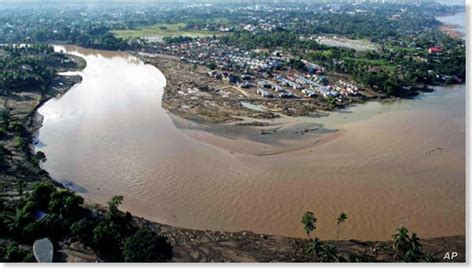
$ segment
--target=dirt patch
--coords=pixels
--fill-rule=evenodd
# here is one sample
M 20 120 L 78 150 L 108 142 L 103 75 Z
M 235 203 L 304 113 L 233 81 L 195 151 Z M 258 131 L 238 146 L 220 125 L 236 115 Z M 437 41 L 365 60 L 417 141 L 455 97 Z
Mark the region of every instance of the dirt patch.
M 240 120 L 244 117 L 260 119 L 271 119 L 278 118 L 282 114 L 288 116 L 322 116 L 324 112 L 340 108 L 348 104 L 364 102 L 366 100 L 365 96 L 356 96 L 344 101 L 331 103 L 324 97 L 307 98 L 301 95 L 298 91 L 291 91 L 300 97 L 294 98 L 264 98 L 257 94 L 257 87 L 242 88 L 223 80 L 215 80 L 207 73 L 211 70 L 203 66 L 185 63 L 177 57 L 157 54 L 134 54 L 146 63 L 156 66 L 165 76 L 167 81 L 163 96 L 162 105 L 169 112 L 190 120 L 201 121 L 212 123 L 219 123 Z M 241 104 L 244 102 L 264 107 L 268 110 L 253 110 Z

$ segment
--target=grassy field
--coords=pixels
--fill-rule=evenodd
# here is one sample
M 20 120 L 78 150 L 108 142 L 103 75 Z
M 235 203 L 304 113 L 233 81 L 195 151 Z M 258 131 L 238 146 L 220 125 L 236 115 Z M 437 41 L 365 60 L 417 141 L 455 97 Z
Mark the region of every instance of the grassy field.
M 205 37 L 214 35 L 218 36 L 224 33 L 210 31 L 190 30 L 185 29 L 185 24 L 179 23 L 177 24 L 159 24 L 151 26 L 143 27 L 138 29 L 130 30 L 115 30 L 111 31 L 115 36 L 122 38 L 127 38 L 150 37 L 158 38 L 169 37 L 183 36 L 192 37 Z
M 364 64 L 376 66 L 378 66 L 387 70 L 392 70 L 392 71 L 396 69 L 396 66 L 384 59 L 378 59 L 358 58 L 344 58 L 345 60 L 358 62 Z

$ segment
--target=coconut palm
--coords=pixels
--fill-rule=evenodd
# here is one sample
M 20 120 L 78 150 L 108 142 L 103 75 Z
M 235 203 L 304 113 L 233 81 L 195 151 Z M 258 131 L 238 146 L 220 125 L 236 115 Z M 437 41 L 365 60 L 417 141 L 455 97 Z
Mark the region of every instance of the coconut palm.
M 335 245 L 334 245 L 331 244 L 324 247 L 321 254 L 321 260 L 324 262 L 337 262 L 339 253 Z
M 420 238 L 418 237 L 416 233 L 412 233 L 410 240 L 410 247 L 406 257 L 405 256 L 405 261 L 410 261 L 408 262 L 416 261 L 421 258 L 423 257 L 422 246 L 420 242 Z
M 408 229 L 402 226 L 402 227 L 398 228 L 396 234 L 392 235 L 394 242 L 393 247 L 395 251 L 396 255 L 395 255 L 397 259 L 405 261 L 410 262 L 416 261 L 422 258 L 423 254 L 422 250 L 422 246 L 420 242 L 420 238 L 418 237 L 416 233 L 412 233 L 411 237 L 410 237 Z
M 395 250 L 396 256 L 397 258 L 401 259 L 406 252 L 409 251 L 411 244 L 409 234 L 409 232 L 407 228 L 403 226 L 402 226 L 398 228 L 396 232 L 392 235 L 394 243 L 393 244 L 393 249 Z
M 308 211 L 303 215 L 303 216 L 301 220 L 302 225 L 303 223 L 304 229 L 309 239 L 311 240 L 311 235 L 310 237 L 311 232 L 315 230 L 316 229 L 316 225 L 315 224 L 317 220 L 317 219 L 312 212 Z
M 318 238 L 317 237 L 312 240 L 307 248 L 307 253 L 309 254 L 313 254 L 313 260 L 316 261 L 316 258 L 319 257 L 324 249 L 322 241 Z
M 336 239 L 339 240 L 339 238 L 340 228 L 341 228 L 343 223 L 347 220 L 348 217 L 346 216 L 348 215 L 343 212 L 342 212 L 337 219 L 337 235 Z

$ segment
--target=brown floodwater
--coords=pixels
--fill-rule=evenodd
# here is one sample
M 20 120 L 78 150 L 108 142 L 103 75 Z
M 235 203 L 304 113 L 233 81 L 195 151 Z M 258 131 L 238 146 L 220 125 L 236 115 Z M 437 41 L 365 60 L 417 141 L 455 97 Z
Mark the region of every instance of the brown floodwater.
M 465 85 L 442 87 L 414 99 L 386 103 L 372 102 L 352 107 L 322 118 L 283 118 L 269 123 L 280 129 L 274 134 L 263 137 L 258 129 L 244 128 L 237 130 L 229 125 L 211 127 L 193 123 L 168 114 L 161 106 L 161 98 L 166 80 L 159 70 L 125 53 L 57 46 L 57 48 L 84 57 L 88 65 L 81 73 L 83 80 L 60 98 L 49 101 L 38 110 L 44 117 L 44 124 L 40 131 L 37 149 L 45 152 L 48 160 L 43 167 L 57 180 L 67 184 L 91 201 L 105 203 L 115 194 L 125 195 L 123 209 L 155 221 L 189 228 L 233 231 L 250 230 L 261 233 L 295 236 L 304 236 L 299 220 L 305 211 L 312 210 L 318 218 L 316 234 L 326 239 L 335 238 L 337 215 L 344 210 L 349 217 L 341 232 L 341 238 L 374 239 L 388 239 L 396 227 L 403 224 L 423 237 L 465 234 Z M 290 135 L 304 125 L 322 124 L 324 132 L 312 132 L 294 138 Z

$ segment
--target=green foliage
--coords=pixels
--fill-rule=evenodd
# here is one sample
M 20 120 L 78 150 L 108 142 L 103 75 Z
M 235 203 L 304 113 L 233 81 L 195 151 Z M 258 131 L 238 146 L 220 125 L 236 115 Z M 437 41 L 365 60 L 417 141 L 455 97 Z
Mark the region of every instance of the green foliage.
M 51 196 L 56 189 L 54 186 L 49 183 L 43 182 L 33 184 L 31 195 L 29 195 L 28 202 L 23 209 L 26 211 L 45 210 L 44 211 L 48 210 Z
M 414 262 L 418 261 L 423 258 L 422 246 L 419 239 L 415 232 L 410 237 L 408 229 L 402 226 L 392 235 L 393 241 L 393 248 L 395 252 L 395 259 L 400 260 L 406 262 Z
M 113 220 L 114 218 L 118 218 L 120 217 L 122 213 L 119 211 L 118 207 L 123 201 L 124 197 L 120 195 L 116 195 L 112 197 L 112 198 L 108 203 L 108 210 L 107 215 L 108 219 Z
M 346 216 L 348 215 L 343 212 L 342 212 L 337 219 L 337 234 L 336 239 L 339 240 L 339 237 L 340 229 L 342 225 L 346 221 L 348 217 Z
M 93 239 L 93 244 L 96 249 L 110 253 L 116 253 L 114 254 L 120 253 L 120 249 L 122 240 L 123 240 L 123 236 L 118 226 L 112 222 L 107 220 L 103 220 L 94 229 L 92 233 Z
M 48 65 L 48 61 L 54 53 L 52 47 L 41 45 L 29 45 L 27 46 L 4 46 L 3 48 L 10 53 L 6 57 L 0 58 L 0 94 L 7 93 L 27 88 L 36 87 L 39 89 L 46 87 L 55 75 L 55 69 Z M 9 127 L 18 134 L 24 133 L 24 129 L 22 125 L 17 123 L 13 123 L 18 127 Z
M 308 211 L 302 216 L 301 223 L 303 224 L 304 230 L 306 233 L 309 239 L 311 239 L 310 235 L 312 231 L 313 231 L 316 229 L 316 225 L 315 224 L 317 220 L 317 219 L 312 212 Z
M 316 237 L 317 238 L 311 239 L 310 238 L 310 242 L 306 250 L 307 253 L 313 255 L 313 259 L 315 260 L 322 255 L 322 253 L 324 249 L 323 243 L 320 239 Z
M 47 160 L 46 156 L 43 151 L 38 151 L 33 155 L 32 160 L 33 164 L 36 164 L 34 165 L 39 166 Z
M 81 218 L 84 212 L 82 206 L 84 199 L 73 192 L 69 190 L 65 189 L 58 189 L 51 194 L 48 208 L 48 212 L 56 214 L 60 216 L 65 222 L 70 223 L 74 222 Z
M 336 262 L 338 261 L 339 253 L 335 245 L 330 244 L 323 246 L 323 248 L 321 254 L 321 260 L 324 262 Z
M 19 209 L 15 209 L 14 213 L 7 213 L 3 212 L 1 220 L 2 219 L 3 223 L 6 227 L 8 233 L 13 236 L 20 238 L 22 239 L 25 226 L 31 221 L 31 219 L 28 214 Z
M 13 140 L 14 140 L 16 147 L 17 147 L 21 149 L 26 147 L 27 145 L 26 141 L 21 137 L 19 136 L 15 136 Z
M 1 252 L 3 253 L 0 253 L 4 255 L 3 262 L 34 262 L 34 259 L 32 253 L 21 248 L 19 246 L 16 242 L 12 242 L 4 249 L 6 250 Z
M 124 243 L 123 250 L 123 257 L 126 262 L 163 262 L 170 261 L 172 257 L 172 247 L 165 237 L 159 235 L 152 231 L 143 229 L 136 232 L 136 233 L 126 239 Z
M 433 262 L 437 262 L 439 261 L 436 256 L 435 256 L 431 254 L 428 254 L 424 256 L 423 259 L 424 262 L 432 263 Z
M 72 235 L 80 240 L 86 244 L 90 245 L 93 244 L 93 235 L 91 234 L 97 225 L 97 221 L 93 219 L 89 218 L 83 218 L 76 222 L 71 225 L 71 231 Z

